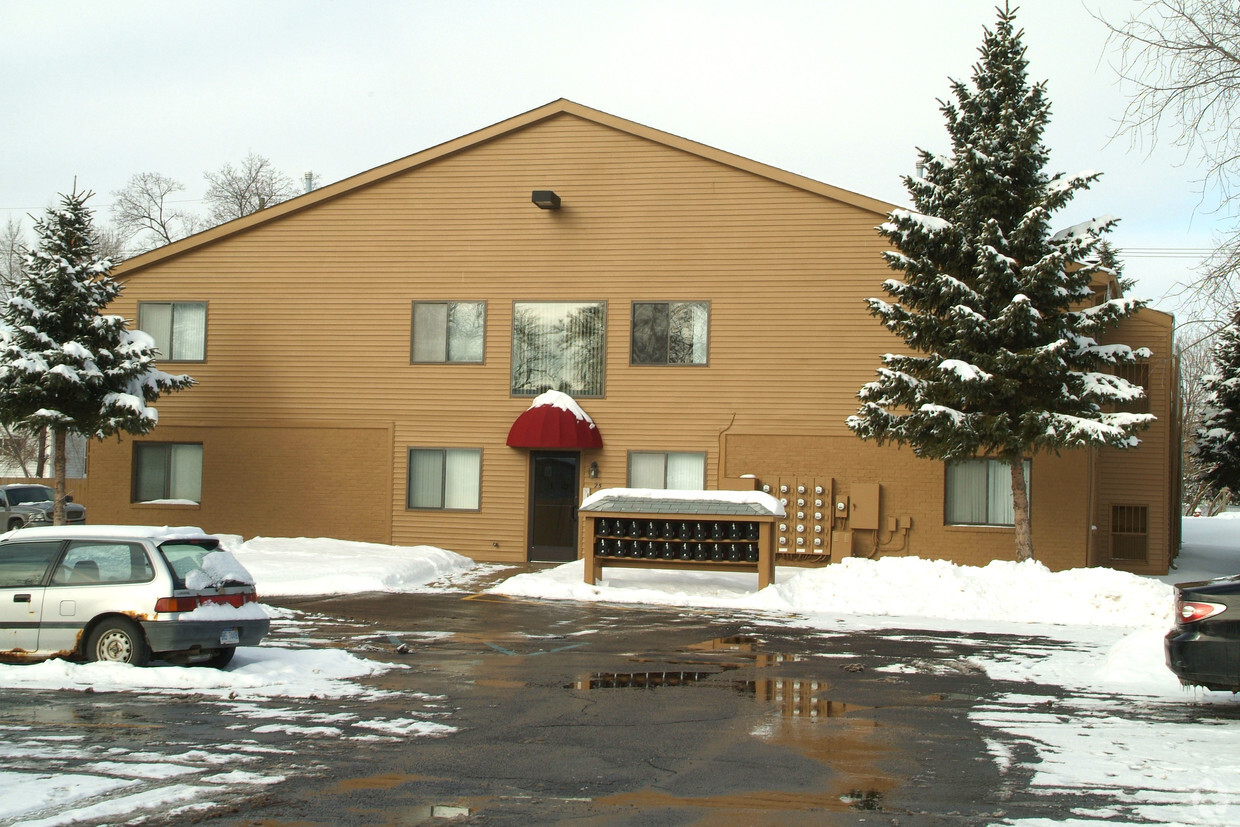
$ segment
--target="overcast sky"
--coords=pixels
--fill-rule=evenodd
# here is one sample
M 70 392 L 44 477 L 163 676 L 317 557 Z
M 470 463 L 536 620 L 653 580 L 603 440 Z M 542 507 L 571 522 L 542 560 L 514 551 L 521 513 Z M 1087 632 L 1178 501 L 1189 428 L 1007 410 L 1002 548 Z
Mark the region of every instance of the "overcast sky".
M 4 149 L 0 157 L 0 221 L 39 212 L 74 185 L 98 193 L 91 203 L 103 220 L 114 193 L 136 172 L 155 171 L 182 181 L 189 206 L 201 206 L 204 173 L 257 151 L 296 180 L 311 169 L 327 184 L 494 123 L 561 97 L 774 166 L 898 204 L 908 203 L 899 177 L 912 171 L 918 145 L 938 152 L 949 148 L 937 99 L 950 96 L 949 78 L 968 79 L 985 27 L 995 22 L 995 0 L 648 0 L 548 0 L 421 2 L 192 2 L 0 0 L 0 111 L 5 112 Z M 1118 21 L 1137 7 L 1133 0 L 1026 0 L 1018 15 L 1028 49 L 1031 79 L 1048 81 L 1053 120 L 1046 136 L 1054 172 L 1102 171 L 1104 178 L 1061 215 L 1063 225 L 1106 213 L 1123 219 L 1113 237 L 1141 294 L 1174 311 L 1173 283 L 1190 278 L 1199 259 L 1184 254 L 1210 247 L 1217 220 L 1195 183 L 1200 173 L 1165 144 L 1150 150 L 1113 135 L 1128 98 L 1116 80 L 1106 29 L 1089 15 L 1092 9 Z M 1179 256 L 1150 256 L 1149 250 L 1175 248 Z

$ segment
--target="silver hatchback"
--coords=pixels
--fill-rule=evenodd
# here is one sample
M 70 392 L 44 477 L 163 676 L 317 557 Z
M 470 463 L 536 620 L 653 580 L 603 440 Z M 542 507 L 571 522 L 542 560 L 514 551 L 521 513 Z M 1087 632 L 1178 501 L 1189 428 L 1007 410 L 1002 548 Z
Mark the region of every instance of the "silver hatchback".
M 33 661 L 64 657 L 145 665 L 154 658 L 172 662 L 223 667 L 230 662 L 237 647 L 257 645 L 269 630 L 269 619 L 258 601 L 252 578 L 230 553 L 220 550 L 218 538 L 194 530 L 131 526 L 63 526 L 16 530 L 0 536 L 0 661 Z

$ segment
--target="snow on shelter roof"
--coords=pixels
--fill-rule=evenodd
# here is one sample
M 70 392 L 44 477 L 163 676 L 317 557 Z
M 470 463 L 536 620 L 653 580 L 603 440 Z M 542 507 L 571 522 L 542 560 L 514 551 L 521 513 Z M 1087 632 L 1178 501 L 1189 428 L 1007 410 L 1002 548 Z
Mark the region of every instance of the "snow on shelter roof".
M 327 201 L 529 126 L 562 115 L 574 116 L 835 200 L 886 217 L 896 206 L 889 203 L 784 170 L 591 108 L 566 99 L 559 99 L 524 113 L 440 144 L 381 165 L 243 217 L 225 223 L 126 260 L 112 270 L 113 277 L 122 279 L 148 266 L 254 227 Z
M 596 491 L 584 500 L 578 511 L 659 514 L 690 514 L 732 516 L 784 516 L 785 510 L 778 500 L 766 493 L 756 491 L 704 490 L 676 490 L 613 488 Z

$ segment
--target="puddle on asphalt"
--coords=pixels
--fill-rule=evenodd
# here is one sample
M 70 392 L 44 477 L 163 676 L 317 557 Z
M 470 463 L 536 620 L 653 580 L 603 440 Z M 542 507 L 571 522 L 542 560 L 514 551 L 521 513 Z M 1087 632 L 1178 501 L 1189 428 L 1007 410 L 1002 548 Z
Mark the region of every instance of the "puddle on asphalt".
M 392 789 L 401 785 L 421 780 L 422 776 L 392 773 L 373 776 L 347 779 L 338 782 L 330 792 L 334 794 L 364 790 L 385 790 Z
M 631 689 L 654 690 L 662 687 L 697 686 L 732 689 L 778 711 L 767 723 L 750 734 L 769 744 L 792 750 L 831 769 L 832 779 L 823 793 L 787 793 L 764 790 L 702 798 L 678 798 L 665 792 L 653 790 L 622 794 L 597 801 L 617 805 L 702 807 L 724 811 L 750 810 L 775 811 L 779 810 L 882 811 L 884 796 L 900 783 L 879 766 L 889 755 L 890 734 L 874 716 L 875 707 L 844 702 L 830 698 L 831 683 L 824 680 L 779 677 L 730 680 L 728 673 L 734 669 L 760 669 L 784 663 L 808 660 L 807 656 L 762 652 L 759 639 L 747 636 L 721 637 L 685 648 L 688 660 L 676 654 L 633 657 L 632 661 L 708 665 L 714 669 L 688 670 L 657 670 L 593 673 L 564 686 L 579 690 Z M 922 700 L 933 703 L 931 695 Z

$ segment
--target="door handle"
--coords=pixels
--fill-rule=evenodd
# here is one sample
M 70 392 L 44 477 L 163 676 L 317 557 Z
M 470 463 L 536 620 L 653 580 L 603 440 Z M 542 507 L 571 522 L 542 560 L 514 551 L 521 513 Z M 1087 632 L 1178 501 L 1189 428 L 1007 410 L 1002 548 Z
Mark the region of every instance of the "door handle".
M 31 594 L 15 594 L 13 598 L 13 602 L 18 603 L 31 603 Z

